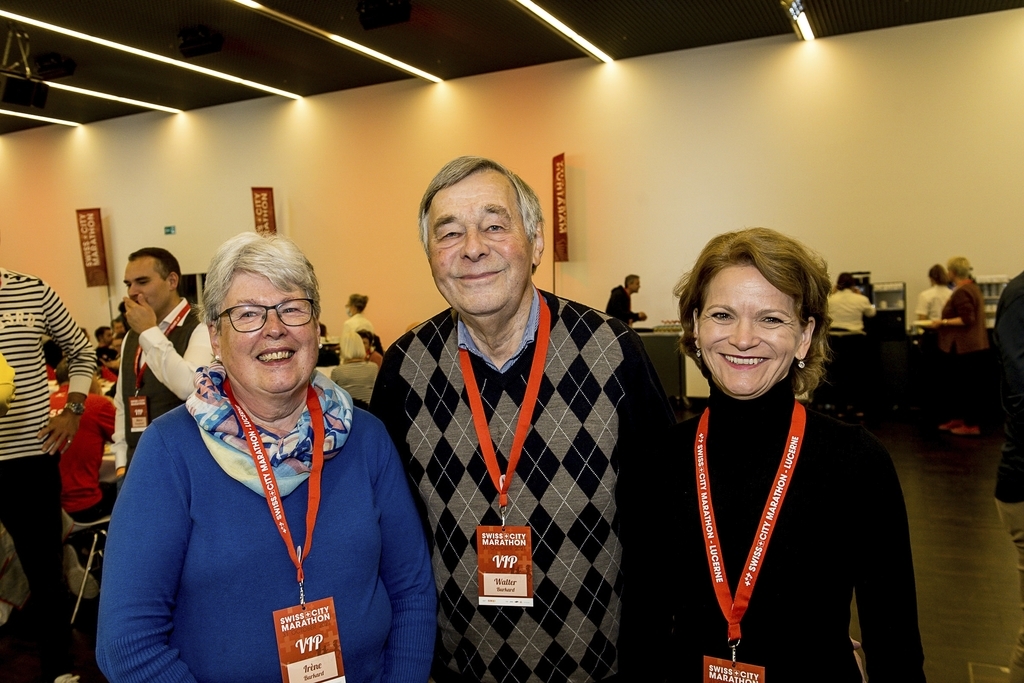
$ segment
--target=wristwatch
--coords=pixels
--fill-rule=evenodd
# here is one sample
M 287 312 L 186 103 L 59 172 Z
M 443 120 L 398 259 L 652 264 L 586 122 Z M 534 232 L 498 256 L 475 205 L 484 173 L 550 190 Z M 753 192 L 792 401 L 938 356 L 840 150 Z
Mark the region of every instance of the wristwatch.
M 84 402 L 67 402 L 65 408 L 74 414 L 81 416 L 85 411 L 85 406 Z

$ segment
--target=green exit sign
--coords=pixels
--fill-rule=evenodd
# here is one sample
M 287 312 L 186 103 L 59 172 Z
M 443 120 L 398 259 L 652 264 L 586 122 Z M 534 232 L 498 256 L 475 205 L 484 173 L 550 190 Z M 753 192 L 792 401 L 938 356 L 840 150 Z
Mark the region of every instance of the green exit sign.
M 168 226 L 164 226 L 164 234 L 167 235 L 172 235 L 176 233 L 176 227 L 172 225 Z

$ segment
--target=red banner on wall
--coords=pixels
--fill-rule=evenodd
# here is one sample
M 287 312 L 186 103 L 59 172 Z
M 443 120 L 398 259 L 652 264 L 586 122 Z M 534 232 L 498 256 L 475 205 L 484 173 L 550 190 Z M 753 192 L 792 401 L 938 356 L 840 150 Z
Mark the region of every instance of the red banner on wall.
M 253 187 L 252 192 L 255 223 L 256 232 L 260 234 L 274 234 L 277 232 L 276 227 L 276 220 L 274 208 L 273 192 L 273 188 L 261 188 Z
M 553 203 L 554 218 L 553 225 L 553 249 L 555 262 L 569 261 L 568 242 L 568 233 L 566 191 L 565 157 L 564 153 L 553 157 L 553 188 L 554 192 Z
M 77 216 L 78 230 L 87 286 L 105 286 L 109 283 L 108 278 L 102 227 L 101 212 L 99 208 L 76 210 Z

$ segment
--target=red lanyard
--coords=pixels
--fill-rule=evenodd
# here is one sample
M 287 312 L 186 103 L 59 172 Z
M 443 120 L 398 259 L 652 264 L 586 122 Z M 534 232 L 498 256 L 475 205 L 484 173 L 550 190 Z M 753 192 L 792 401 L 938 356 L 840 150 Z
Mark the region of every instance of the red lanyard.
M 134 363 L 136 378 L 136 383 L 137 393 L 143 384 L 143 375 L 149 364 L 140 364 L 142 351 L 141 342 L 136 349 Z M 186 301 L 185 305 L 173 319 L 168 327 L 164 332 L 165 336 L 168 336 L 188 314 L 190 310 L 190 304 Z
M 735 600 L 731 594 L 721 554 L 721 545 L 711 499 L 710 483 L 707 471 L 707 453 L 706 449 L 709 415 L 709 409 L 705 410 L 700 420 L 694 448 L 701 523 L 712 580 L 721 611 L 728 622 L 728 637 L 734 648 L 741 638 L 740 623 L 746 611 L 786 494 L 789 487 L 802 445 L 806 421 L 806 409 L 795 400 L 790 429 L 773 488 L 766 503 L 754 542 L 748 555 L 743 575 L 737 587 Z
M 224 388 L 241 426 L 263 488 L 268 507 L 297 571 L 301 605 L 305 606 L 302 562 L 309 554 L 321 496 L 321 483 L 324 458 L 323 445 L 325 441 L 324 419 L 319 400 L 312 386 L 307 387 L 306 405 L 311 415 L 311 423 L 314 435 L 311 474 L 309 480 L 305 545 L 296 547 L 294 543 L 278 491 L 277 482 L 258 431 L 243 408 L 236 402 L 228 379 L 224 383 Z
M 527 435 L 529 431 L 544 369 L 550 333 L 550 312 L 544 298 L 539 296 L 540 310 L 539 323 L 535 343 L 535 349 L 525 394 L 520 411 L 512 446 L 509 454 L 506 474 L 502 474 L 499 469 L 494 444 L 492 440 L 479 389 L 472 366 L 469 353 L 466 349 L 460 349 L 460 363 L 479 444 L 492 482 L 499 493 L 499 503 L 502 513 L 502 523 L 504 527 L 504 511 L 507 506 L 507 493 L 517 464 Z

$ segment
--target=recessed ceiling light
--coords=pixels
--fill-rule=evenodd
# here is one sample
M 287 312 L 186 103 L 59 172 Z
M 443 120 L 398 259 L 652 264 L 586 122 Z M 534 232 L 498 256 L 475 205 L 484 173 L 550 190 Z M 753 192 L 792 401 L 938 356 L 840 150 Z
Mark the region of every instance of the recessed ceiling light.
M 4 17 L 13 21 L 33 26 L 97 44 L 170 65 L 199 73 L 292 99 L 301 99 L 300 95 L 262 84 L 225 73 L 154 53 L 45 22 L 20 15 L 0 9 L 0 17 Z
M 72 86 L 57 82 L 49 82 L 48 85 L 52 88 L 103 99 L 115 101 L 174 114 L 183 113 L 182 110 L 157 104 L 150 103 L 130 98 L 123 97 L 97 91 Z
M 247 7 L 284 24 L 303 31 L 312 35 L 338 43 L 349 49 L 404 71 L 413 75 L 435 83 L 441 83 L 442 79 L 408 64 L 343 37 L 324 30 L 291 16 L 262 5 L 252 0 L 232 0 L 237 3 Z
M 605 63 L 610 63 L 614 60 L 606 54 L 573 30 L 531 0 L 516 0 L 518 3 L 567 37 L 597 59 Z
M 23 118 L 41 121 L 43 122 L 63 125 L 73 127 L 77 127 L 81 125 L 79 123 L 55 118 L 31 114 L 13 111 L 0 108 L 0 115 L 6 115 Z

